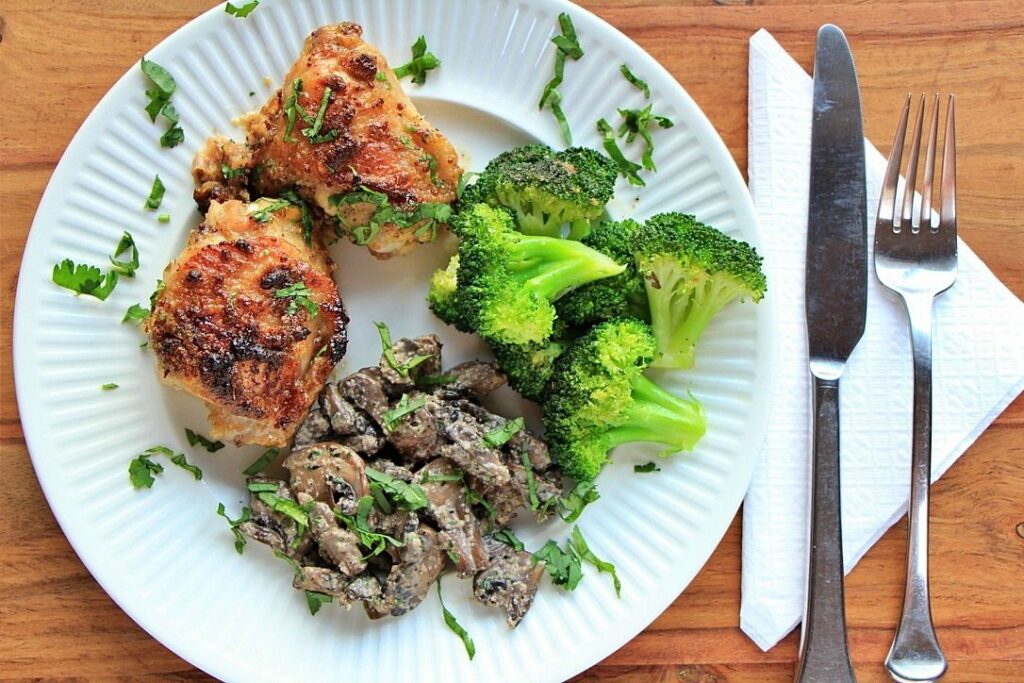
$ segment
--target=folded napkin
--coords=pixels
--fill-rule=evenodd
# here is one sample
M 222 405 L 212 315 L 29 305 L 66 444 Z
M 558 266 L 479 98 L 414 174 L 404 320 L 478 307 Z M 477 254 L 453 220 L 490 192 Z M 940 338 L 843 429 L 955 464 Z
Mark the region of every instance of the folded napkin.
M 809 173 L 812 80 L 767 32 L 762 29 L 750 39 L 749 90 L 749 184 L 760 219 L 769 290 L 777 310 L 778 335 L 777 378 L 768 435 L 744 505 L 741 627 L 763 650 L 772 647 L 801 621 L 805 591 L 809 442 L 809 383 L 804 312 L 804 266 Z M 848 573 L 875 541 L 906 512 L 909 493 L 909 467 L 911 446 L 912 366 L 906 318 L 897 299 L 877 283 L 870 265 L 866 330 L 844 373 L 841 390 L 842 439 L 841 488 L 845 568 Z M 934 375 L 933 480 L 942 475 L 1024 387 L 1024 306 L 964 243 L 959 241 L 959 275 L 955 286 L 937 299 L 934 324 Z M 879 152 L 866 142 L 869 245 L 885 161 Z M 970 226 L 961 222 L 961 234 L 970 239 Z M 970 173 L 969 167 L 960 164 L 960 174 Z

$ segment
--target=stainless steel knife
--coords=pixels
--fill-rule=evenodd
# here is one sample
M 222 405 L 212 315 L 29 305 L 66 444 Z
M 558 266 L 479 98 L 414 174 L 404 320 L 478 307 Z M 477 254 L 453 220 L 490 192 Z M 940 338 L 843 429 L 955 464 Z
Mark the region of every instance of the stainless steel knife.
M 812 388 L 812 434 L 809 545 L 807 592 L 799 657 L 795 678 L 798 683 L 843 683 L 855 680 L 849 656 L 846 631 L 843 583 L 844 577 L 840 509 L 840 445 L 839 384 L 845 363 L 864 332 L 866 312 L 867 254 L 864 143 L 859 89 L 852 56 L 845 35 L 834 25 L 824 25 L 818 31 L 815 61 L 805 291 L 809 360 Z

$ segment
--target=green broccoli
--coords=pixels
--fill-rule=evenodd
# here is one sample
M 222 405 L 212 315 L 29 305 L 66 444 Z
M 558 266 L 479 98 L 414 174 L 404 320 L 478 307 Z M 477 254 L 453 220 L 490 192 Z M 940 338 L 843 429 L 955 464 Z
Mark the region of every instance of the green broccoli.
M 462 325 L 456 296 L 459 256 L 457 252 L 451 258 L 446 268 L 437 270 L 431 277 L 428 295 L 428 300 L 431 310 L 443 321 L 460 329 Z
M 476 182 L 465 189 L 460 205 L 465 206 L 481 202 L 508 208 L 515 213 L 519 229 L 525 234 L 562 238 L 564 225 L 569 224 L 569 238 L 579 239 L 589 232 L 591 222 L 601 216 L 605 206 L 612 196 L 618 168 L 611 160 L 595 150 L 576 147 L 557 152 L 546 146 L 534 144 L 518 147 L 501 154 L 489 163 Z
M 696 398 L 684 399 L 666 391 L 644 376 L 643 372 L 654 356 L 656 343 L 648 325 L 636 319 L 619 318 L 600 323 L 571 345 L 556 362 L 543 404 L 547 440 L 556 460 L 566 474 L 582 482 L 594 479 L 608 459 L 608 452 L 617 446 L 629 442 L 655 442 L 666 446 L 664 454 L 681 450 L 691 450 L 705 433 L 706 423 L 703 410 Z
M 645 283 L 652 326 L 657 343 L 657 355 L 652 365 L 659 367 L 690 368 L 694 365 L 694 349 L 710 320 L 729 302 L 738 298 L 760 302 L 766 290 L 766 278 L 761 268 L 762 259 L 749 244 L 736 240 L 688 215 L 673 212 L 656 215 L 647 221 L 637 235 L 635 255 L 636 266 Z
M 626 264 L 626 270 L 618 275 L 588 284 L 576 289 L 560 299 L 556 305 L 558 317 L 573 325 L 584 326 L 615 317 L 634 317 L 647 320 L 649 316 L 644 280 L 638 272 L 633 259 L 637 236 L 642 226 L 633 220 L 626 219 L 618 222 L 605 222 L 597 224 L 580 242 L 597 250 L 618 262 Z
M 526 344 L 547 340 L 552 334 L 555 316 L 554 301 L 577 286 L 621 273 L 625 268 L 606 256 L 578 242 L 547 237 L 525 235 L 516 231 L 511 216 L 503 209 L 477 204 L 459 212 L 455 220 L 456 232 L 461 236 L 456 278 L 455 300 L 459 322 L 491 343 Z M 440 294 L 444 287 L 439 285 L 435 291 Z
M 560 319 L 555 319 L 553 335 L 545 341 L 525 345 L 513 344 L 493 344 L 492 350 L 499 366 L 506 376 L 509 386 L 525 398 L 536 401 L 541 401 L 554 368 L 554 363 L 570 344 L 574 336 L 573 331 Z

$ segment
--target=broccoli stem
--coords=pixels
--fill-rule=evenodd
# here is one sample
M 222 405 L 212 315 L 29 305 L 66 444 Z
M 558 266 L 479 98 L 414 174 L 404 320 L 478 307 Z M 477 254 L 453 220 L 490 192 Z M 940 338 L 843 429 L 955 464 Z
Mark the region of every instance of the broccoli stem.
M 517 223 L 522 233 L 531 236 L 542 236 L 552 238 L 561 238 L 561 224 L 556 220 L 554 216 L 550 216 L 538 211 L 527 211 L 516 209 Z
M 696 399 L 683 399 L 663 389 L 641 374 L 631 382 L 633 404 L 627 409 L 624 422 L 607 432 L 610 448 L 629 442 L 653 442 L 668 446 L 667 453 L 683 450 L 691 450 L 705 433 L 706 422 L 702 406 Z
M 652 325 L 657 340 L 659 353 L 651 365 L 655 367 L 690 368 L 694 366 L 696 345 L 710 322 L 724 306 L 736 296 L 737 292 L 725 279 L 712 276 L 695 285 L 680 284 L 680 290 L 669 297 L 658 297 L 657 306 L 651 305 Z
M 573 240 L 580 240 L 590 234 L 591 228 L 590 221 L 585 219 L 571 221 L 567 239 Z
M 587 283 L 621 273 L 626 268 L 606 256 L 578 242 L 547 237 L 524 236 L 516 241 L 510 255 L 509 269 L 520 284 L 553 302 L 572 289 Z

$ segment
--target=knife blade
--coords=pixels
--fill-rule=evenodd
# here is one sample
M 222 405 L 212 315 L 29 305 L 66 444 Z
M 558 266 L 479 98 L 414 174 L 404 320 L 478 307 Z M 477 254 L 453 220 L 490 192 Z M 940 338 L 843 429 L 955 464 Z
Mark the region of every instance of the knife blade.
M 864 332 L 866 313 L 867 264 L 866 201 L 862 115 L 858 84 L 853 59 L 846 37 L 838 27 L 826 25 L 819 29 L 815 54 L 806 263 L 805 304 L 812 393 L 812 429 L 807 590 L 799 656 L 795 677 L 797 683 L 842 683 L 855 681 L 849 656 L 845 622 L 840 493 L 840 448 L 839 383 L 846 362 Z

